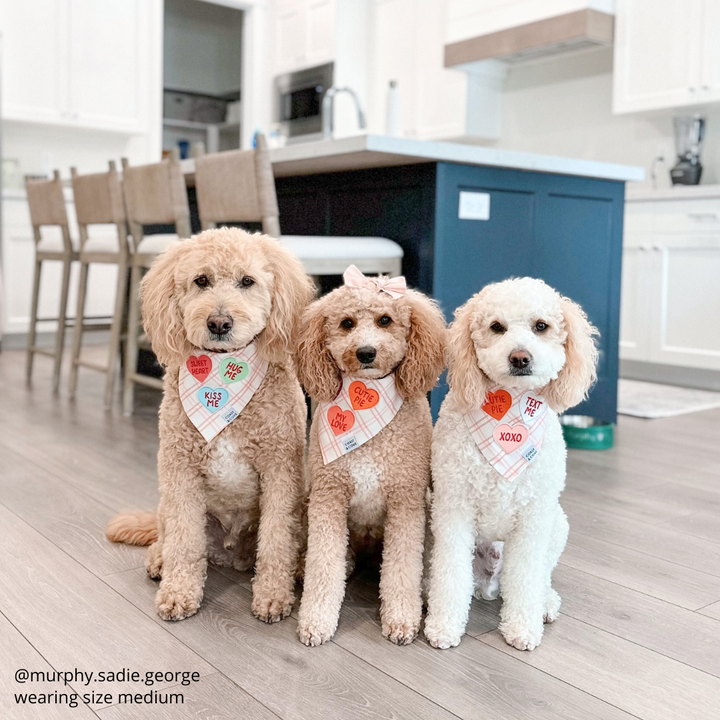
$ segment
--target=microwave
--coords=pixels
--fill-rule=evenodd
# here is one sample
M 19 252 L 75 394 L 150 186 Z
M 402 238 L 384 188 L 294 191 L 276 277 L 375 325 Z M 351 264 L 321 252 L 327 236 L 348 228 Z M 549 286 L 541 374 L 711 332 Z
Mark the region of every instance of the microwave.
M 333 63 L 328 63 L 323 65 L 275 77 L 274 108 L 275 121 L 280 124 L 283 133 L 289 138 L 307 140 L 321 137 L 322 129 L 322 104 L 325 92 L 333 86 Z

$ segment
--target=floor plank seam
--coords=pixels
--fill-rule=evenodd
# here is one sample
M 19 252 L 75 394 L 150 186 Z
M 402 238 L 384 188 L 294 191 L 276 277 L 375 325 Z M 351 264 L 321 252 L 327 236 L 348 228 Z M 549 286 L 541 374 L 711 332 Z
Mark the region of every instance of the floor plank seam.
M 33 643 L 15 624 L 4 612 L 0 610 L 0 614 L 28 644 L 47 664 L 54 672 L 59 672 L 55 665 L 49 661 L 49 660 Z M 87 709 L 99 718 L 98 712 L 93 708 L 86 704 Z M 71 689 L 75 693 L 79 695 L 73 686 L 68 684 L 64 686 Z
M 631 546 L 613 541 L 607 538 L 601 538 L 595 535 L 591 535 L 578 530 L 574 530 L 571 526 L 571 533 L 584 536 L 593 540 L 603 542 L 616 547 L 620 547 L 637 553 L 644 556 L 662 560 L 671 564 L 691 570 L 712 577 L 720 578 L 720 569 L 716 572 L 709 572 L 692 567 L 686 565 L 669 559 L 665 556 L 652 554 Z M 576 545 L 582 550 L 582 547 Z M 656 526 L 648 526 L 651 527 L 658 527 Z
M 637 647 L 640 647 L 654 654 L 668 659 L 679 664 L 692 669 L 716 680 L 720 679 L 720 675 L 715 675 L 707 671 L 692 665 L 686 662 L 665 654 L 657 650 L 648 647 L 640 643 L 612 632 L 604 628 L 600 628 L 585 620 L 569 615 L 574 620 L 598 631 L 619 639 L 622 641 L 627 642 Z
M 8 445 L 0 438 L 0 444 L 7 450 L 23 460 L 40 469 L 45 473 L 54 478 L 61 488 L 66 488 L 71 487 L 73 491 L 77 491 L 87 498 L 107 508 L 109 513 L 118 512 L 118 508 L 110 506 L 105 500 L 91 493 L 87 487 L 77 483 L 72 480 L 72 473 L 68 472 L 68 477 L 63 477 L 58 474 L 57 471 L 20 452 L 14 447 Z
M 647 520 L 637 521 L 640 522 L 644 522 L 652 528 L 667 522 L 672 522 L 689 516 L 696 513 L 698 511 L 692 510 L 672 517 L 667 519 L 656 522 L 648 522 Z M 579 499 L 578 497 L 572 496 L 571 501 L 589 510 L 597 509 L 597 501 L 595 498 L 583 499 Z M 617 516 L 623 519 L 635 522 L 637 519 L 632 517 L 628 517 L 617 512 Z M 613 500 L 619 499 L 613 495 L 607 495 L 602 499 Z M 563 498 L 561 494 L 560 501 L 561 507 Z
M 670 601 L 652 594 L 624 585 L 609 578 L 591 571 L 590 569 L 580 568 L 563 561 L 562 556 L 558 564 L 579 572 L 583 572 L 594 577 L 617 586 L 625 590 L 630 590 L 646 597 L 649 597 L 677 608 L 691 612 L 696 610 Z
M 523 658 L 512 653 L 507 653 L 484 641 L 481 638 L 490 633 L 484 633 L 478 637 L 471 638 L 494 650 L 541 673 L 546 676 L 551 678 L 555 681 L 572 688 L 581 693 L 590 697 L 607 706 L 615 709 L 626 714 L 630 717 L 635 718 L 638 720 L 644 720 L 641 716 L 635 714 L 626 709 L 608 701 L 562 678 L 558 677 L 543 669 L 526 662 Z M 516 651 L 517 653 L 526 654 L 528 651 Z M 494 633 L 499 631 L 490 631 Z
M 384 675 L 405 688 L 410 692 L 424 699 L 428 702 L 442 711 L 452 716 L 462 720 L 462 717 L 444 707 L 434 700 L 403 682 L 399 679 L 388 673 L 381 668 L 371 663 L 351 650 L 341 645 L 333 638 L 331 642 L 344 651 L 351 655 L 376 671 Z M 417 637 L 412 644 L 416 642 L 426 644 Z M 387 643 L 387 640 L 383 638 Z

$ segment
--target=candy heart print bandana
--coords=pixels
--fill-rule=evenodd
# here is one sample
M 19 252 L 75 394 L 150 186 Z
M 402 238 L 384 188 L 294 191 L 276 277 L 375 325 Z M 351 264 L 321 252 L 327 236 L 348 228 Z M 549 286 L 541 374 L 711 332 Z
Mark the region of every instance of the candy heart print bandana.
M 267 371 L 268 362 L 259 358 L 257 346 L 254 342 L 242 350 L 229 353 L 202 351 L 192 354 L 180 369 L 179 382 L 180 399 L 188 417 L 208 443 L 239 415 L 261 385 Z
M 547 402 L 542 396 L 529 391 L 506 389 L 497 387 L 488 393 L 482 406 L 464 415 L 465 421 L 476 444 L 485 457 L 499 473 L 509 480 L 513 480 L 536 458 L 541 448 L 547 427 Z
M 342 387 L 337 397 L 331 402 L 318 403 L 319 439 L 324 464 L 327 464 L 359 447 L 376 435 L 392 421 L 402 405 L 403 401 L 397 390 L 394 373 L 383 378 L 373 380 L 344 377 Z

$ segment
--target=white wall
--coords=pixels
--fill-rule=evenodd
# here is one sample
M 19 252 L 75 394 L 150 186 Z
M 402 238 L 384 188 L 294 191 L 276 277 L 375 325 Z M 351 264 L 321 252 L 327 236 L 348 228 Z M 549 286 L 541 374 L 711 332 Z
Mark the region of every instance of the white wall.
M 511 66 L 505 83 L 502 137 L 493 145 L 503 148 L 561 155 L 643 166 L 646 170 L 646 185 L 650 185 L 650 171 L 653 158 L 664 152 L 667 162 L 658 166 L 658 188 L 670 185 L 668 170 L 675 163 L 672 117 L 689 111 L 657 111 L 652 113 L 612 115 L 612 49 L 587 50 L 573 55 L 563 55 L 526 65 Z M 715 106 L 711 110 L 707 107 L 698 109 L 708 120 L 706 142 L 702 157 L 704 167 L 703 184 L 720 183 L 720 109 Z
M 165 0 L 164 86 L 169 88 L 220 95 L 239 90 L 241 81 L 242 35 L 242 12 L 234 9 L 196 0 Z

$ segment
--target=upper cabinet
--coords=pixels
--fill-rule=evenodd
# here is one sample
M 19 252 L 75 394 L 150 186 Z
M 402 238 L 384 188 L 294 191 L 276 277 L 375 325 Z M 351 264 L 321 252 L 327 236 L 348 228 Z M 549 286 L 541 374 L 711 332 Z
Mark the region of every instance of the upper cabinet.
M 623 113 L 703 104 L 720 101 L 720 48 L 717 42 L 717 31 L 720 21 L 720 3 L 716 0 L 616 0 L 613 109 L 615 113 Z
M 274 16 L 272 20 L 274 32 L 272 61 L 273 75 L 294 71 L 332 61 L 334 54 L 334 35 L 335 5 L 334 0 L 277 0 L 274 4 Z
M 40 0 L 18 2 L 14 0 L 0 0 L 0 31 L 3 37 L 5 57 L 14 59 L 3 64 L 3 117 L 7 119 L 132 133 L 143 132 L 141 92 L 147 83 L 147 75 L 142 72 L 145 55 L 142 43 L 149 33 L 148 4 L 140 0 Z
M 368 89 L 371 131 L 384 133 L 389 81 L 397 81 L 400 110 L 400 130 L 403 136 L 421 139 L 438 139 L 455 138 L 467 135 L 468 82 L 463 72 L 446 69 L 443 64 L 443 57 L 447 18 L 446 2 L 436 0 L 373 0 L 371 7 L 371 53 L 373 60 L 370 68 Z

